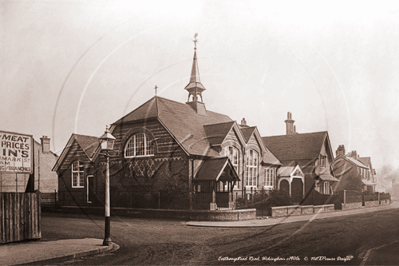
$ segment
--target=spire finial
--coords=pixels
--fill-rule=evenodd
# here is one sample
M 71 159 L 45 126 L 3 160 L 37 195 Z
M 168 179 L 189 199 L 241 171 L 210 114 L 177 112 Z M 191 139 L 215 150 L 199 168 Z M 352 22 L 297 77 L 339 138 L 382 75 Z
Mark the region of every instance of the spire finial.
M 196 44 L 198 40 L 197 38 L 198 34 L 199 33 L 195 33 L 193 41 L 194 43 L 194 50 L 198 49 L 196 48 Z
M 155 96 L 157 96 L 157 88 L 158 88 L 156 84 L 154 90 L 155 88 Z

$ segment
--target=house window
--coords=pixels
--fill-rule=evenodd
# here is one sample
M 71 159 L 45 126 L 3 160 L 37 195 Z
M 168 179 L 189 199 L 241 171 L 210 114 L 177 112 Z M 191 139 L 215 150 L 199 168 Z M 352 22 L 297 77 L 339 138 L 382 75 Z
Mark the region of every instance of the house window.
M 269 189 L 273 187 L 275 175 L 273 174 L 275 173 L 274 169 L 265 169 L 265 187 L 268 187 Z
M 72 188 L 83 188 L 84 186 L 84 165 L 83 163 L 79 161 L 76 161 L 72 163 Z
M 143 156 L 147 156 L 154 155 L 154 143 L 146 134 L 142 133 L 140 133 L 133 135 L 127 142 L 125 148 L 125 157 L 127 158 Z
M 322 167 L 326 167 L 326 156 L 322 155 L 320 155 L 320 166 Z
M 238 176 L 239 176 L 240 162 L 240 154 L 239 150 L 235 147 L 229 146 L 231 147 L 225 147 L 225 156 L 227 156 L 230 160 Z M 235 186 L 233 187 L 237 188 L 239 187 L 239 183 L 241 182 L 236 182 Z
M 257 186 L 258 166 L 259 161 L 258 158 L 258 154 L 256 151 L 252 150 L 250 150 L 247 154 L 246 170 L 247 174 L 247 181 L 246 185 L 249 186 L 255 187 Z
M 329 183 L 328 182 L 324 182 L 323 185 L 324 185 L 323 190 L 324 190 L 323 193 L 326 194 L 330 194 L 329 191 Z

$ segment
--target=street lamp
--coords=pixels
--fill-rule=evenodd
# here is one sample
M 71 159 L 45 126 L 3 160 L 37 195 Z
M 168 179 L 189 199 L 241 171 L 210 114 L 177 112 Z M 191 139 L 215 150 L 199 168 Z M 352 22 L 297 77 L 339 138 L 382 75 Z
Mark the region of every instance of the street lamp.
M 112 150 L 114 145 L 115 137 L 109 133 L 109 130 L 107 125 L 104 133 L 99 139 L 100 144 L 101 146 L 101 150 L 105 151 L 106 161 L 106 165 L 105 188 L 105 234 L 104 238 L 103 245 L 107 245 L 107 246 L 111 244 L 110 231 L 110 187 L 109 164 L 109 150 Z

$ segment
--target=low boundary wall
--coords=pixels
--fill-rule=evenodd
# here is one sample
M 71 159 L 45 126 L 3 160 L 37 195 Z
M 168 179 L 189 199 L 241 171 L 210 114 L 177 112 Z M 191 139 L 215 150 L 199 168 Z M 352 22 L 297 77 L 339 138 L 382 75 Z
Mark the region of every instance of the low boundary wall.
M 281 217 L 293 215 L 300 215 L 311 214 L 321 212 L 329 212 L 334 211 L 334 204 L 328 204 L 324 205 L 295 205 L 287 206 L 271 207 L 271 216 L 274 217 Z
M 364 203 L 362 202 L 357 202 L 342 204 L 342 210 L 355 209 L 361 208 L 364 207 L 376 207 L 389 204 L 392 202 L 388 199 L 383 199 L 385 200 L 375 201 L 365 201 Z
M 186 210 L 160 209 L 150 209 L 128 208 L 121 208 L 115 207 L 111 209 L 111 216 L 122 216 L 138 218 L 151 218 L 160 219 L 158 218 L 169 219 L 194 220 L 199 221 L 232 221 L 251 220 L 256 219 L 256 209 L 225 210 L 218 210 L 214 211 L 206 210 L 192 210 L 194 211 Z M 104 207 L 88 207 L 68 206 L 64 206 L 57 209 L 44 207 L 41 209 L 45 212 L 77 213 L 81 214 L 104 215 Z
M 354 203 L 350 203 L 342 204 L 342 210 L 352 209 L 356 209 L 364 207 L 363 206 L 362 202 L 352 202 Z

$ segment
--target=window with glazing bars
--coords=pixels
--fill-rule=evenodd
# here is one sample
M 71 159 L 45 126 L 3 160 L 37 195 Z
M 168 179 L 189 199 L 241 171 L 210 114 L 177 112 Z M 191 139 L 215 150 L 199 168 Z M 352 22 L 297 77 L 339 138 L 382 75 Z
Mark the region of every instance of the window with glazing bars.
M 127 142 L 125 148 L 125 157 L 129 157 L 144 156 L 154 155 L 154 145 L 153 140 L 150 139 L 146 134 L 142 133 L 140 133 L 133 135 Z
M 84 187 L 84 165 L 83 163 L 79 161 L 76 161 L 72 163 L 71 171 L 72 173 L 72 187 L 75 188 L 80 188 Z
M 247 174 L 247 180 L 246 185 L 249 186 L 257 186 L 258 166 L 258 154 L 256 151 L 252 150 L 250 150 L 247 154 L 246 170 Z

